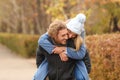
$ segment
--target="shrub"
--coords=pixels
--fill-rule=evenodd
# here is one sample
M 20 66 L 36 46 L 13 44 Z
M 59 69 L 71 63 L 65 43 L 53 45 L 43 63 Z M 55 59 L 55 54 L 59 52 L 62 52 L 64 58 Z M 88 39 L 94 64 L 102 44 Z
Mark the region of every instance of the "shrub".
M 15 34 L 11 34 L 3 33 L 5 34 L 1 33 L 0 36 L 0 43 L 4 44 L 5 45 L 13 51 L 14 51 L 18 54 L 25 57 L 35 57 L 36 49 L 37 45 L 37 41 L 39 37 L 38 35 L 29 35 Z
M 110 34 L 98 35 L 88 36 L 86 39 L 86 41 L 88 48 L 89 49 L 92 63 L 92 70 L 90 74 L 90 75 L 92 79 L 93 80 L 120 80 L 120 70 L 119 65 L 120 67 L 120 61 L 119 63 L 120 59 L 120 34 L 118 33 L 114 34 Z

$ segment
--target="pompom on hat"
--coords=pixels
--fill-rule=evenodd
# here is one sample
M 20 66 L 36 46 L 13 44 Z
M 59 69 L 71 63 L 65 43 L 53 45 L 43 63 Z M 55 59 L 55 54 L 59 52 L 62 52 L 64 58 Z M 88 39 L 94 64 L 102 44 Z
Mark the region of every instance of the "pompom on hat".
M 66 25 L 69 30 L 79 35 L 81 34 L 81 33 L 84 29 L 84 24 L 86 20 L 86 16 L 82 13 L 79 14 L 74 18 L 69 21 Z

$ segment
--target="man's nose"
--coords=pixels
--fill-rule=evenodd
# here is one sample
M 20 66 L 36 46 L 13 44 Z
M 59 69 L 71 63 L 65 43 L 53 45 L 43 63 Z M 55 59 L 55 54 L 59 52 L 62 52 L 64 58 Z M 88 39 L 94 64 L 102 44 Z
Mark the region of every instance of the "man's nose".
M 68 35 L 67 36 L 66 34 L 65 39 L 68 39 Z

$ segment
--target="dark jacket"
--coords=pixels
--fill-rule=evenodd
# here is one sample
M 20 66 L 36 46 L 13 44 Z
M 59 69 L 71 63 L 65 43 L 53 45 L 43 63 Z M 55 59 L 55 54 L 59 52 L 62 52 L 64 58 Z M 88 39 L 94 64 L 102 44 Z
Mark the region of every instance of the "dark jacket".
M 89 52 L 86 48 L 86 53 L 84 58 L 83 59 L 84 62 L 86 66 L 88 74 L 91 72 L 91 61 L 89 53 Z
M 44 60 L 45 56 L 47 58 L 48 66 L 48 74 L 49 80 L 74 80 L 74 75 L 73 74 L 76 61 L 77 60 L 74 60 L 70 58 L 69 59 L 69 60 L 65 62 L 61 61 L 60 57 L 58 56 L 60 55 L 54 54 L 50 54 L 46 52 L 48 51 L 45 51 L 40 45 L 37 51 L 40 53 L 37 53 L 36 59 L 40 61 L 37 61 L 37 63 L 38 67 L 40 63 L 41 65 L 42 60 Z M 75 46 L 73 44 L 69 44 L 66 46 L 73 47 Z M 48 40 L 52 43 L 53 43 L 51 39 Z M 37 58 L 40 57 L 41 57 L 41 59 Z

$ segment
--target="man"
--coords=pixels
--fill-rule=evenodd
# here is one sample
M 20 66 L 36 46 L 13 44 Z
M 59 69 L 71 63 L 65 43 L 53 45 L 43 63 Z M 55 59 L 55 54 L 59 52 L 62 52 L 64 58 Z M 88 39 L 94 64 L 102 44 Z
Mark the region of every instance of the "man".
M 61 61 L 61 60 L 58 54 L 48 54 L 47 51 L 46 51 L 40 46 L 39 45 L 39 50 L 41 51 L 40 55 L 43 54 L 42 57 L 44 54 L 44 58 L 43 56 L 44 60 L 46 57 L 48 64 L 48 74 L 49 80 L 73 80 L 75 79 L 73 73 L 75 65 L 76 60 L 74 60 L 70 58 L 69 57 L 68 61 L 65 62 Z M 66 46 L 66 44 L 68 37 L 68 33 L 66 27 L 63 22 L 59 21 L 56 21 L 54 22 L 50 25 L 48 31 L 48 35 L 51 36 L 47 39 L 53 44 L 59 46 Z M 67 46 L 71 46 L 74 47 L 72 43 L 71 45 L 67 45 Z M 38 57 L 37 59 L 39 59 Z

